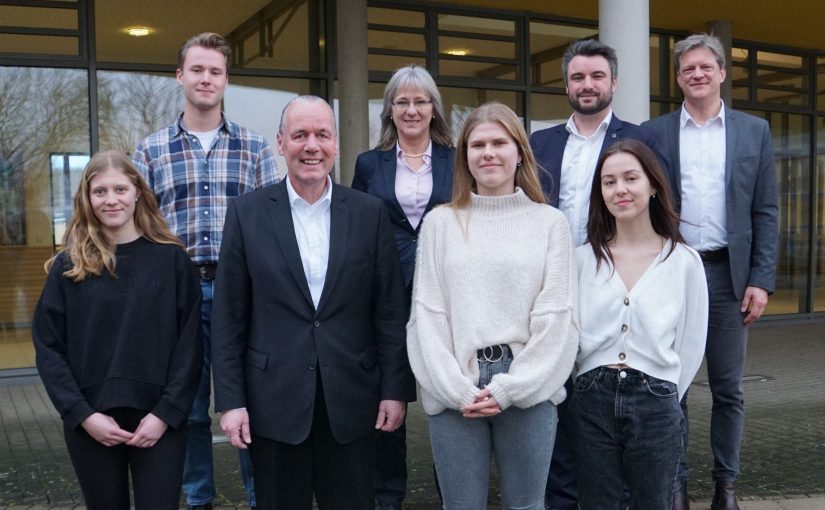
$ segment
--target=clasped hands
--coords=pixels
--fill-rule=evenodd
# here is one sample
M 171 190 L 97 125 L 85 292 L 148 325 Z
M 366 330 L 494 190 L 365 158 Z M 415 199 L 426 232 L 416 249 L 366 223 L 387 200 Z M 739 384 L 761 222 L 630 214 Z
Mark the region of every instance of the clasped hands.
M 501 407 L 494 397 L 487 388 L 484 388 L 476 395 L 474 403 L 462 407 L 462 413 L 465 418 L 477 418 L 492 417 L 502 412 Z

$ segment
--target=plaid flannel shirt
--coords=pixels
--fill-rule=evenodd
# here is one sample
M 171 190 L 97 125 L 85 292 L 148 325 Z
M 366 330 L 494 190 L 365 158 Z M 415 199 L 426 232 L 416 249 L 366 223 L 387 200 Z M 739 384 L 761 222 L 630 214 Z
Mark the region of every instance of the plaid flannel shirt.
M 210 150 L 204 151 L 196 137 L 188 133 L 182 125 L 182 113 L 171 126 L 154 133 L 140 143 L 133 154 L 133 162 L 154 192 L 161 211 L 173 233 L 180 237 L 194 263 L 217 262 L 221 243 L 225 215 L 229 199 L 277 182 L 279 178 L 273 153 L 265 139 L 257 134 L 228 120 L 225 116 Z

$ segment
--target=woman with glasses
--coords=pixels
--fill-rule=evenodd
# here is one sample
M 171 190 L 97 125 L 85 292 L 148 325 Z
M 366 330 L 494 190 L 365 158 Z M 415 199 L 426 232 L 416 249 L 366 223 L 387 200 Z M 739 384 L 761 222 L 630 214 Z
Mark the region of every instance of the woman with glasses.
M 422 404 L 429 417 L 430 440 L 443 495 L 444 509 L 486 509 L 491 459 L 496 457 L 503 508 L 543 510 L 545 488 L 555 435 L 556 407 L 565 397 L 564 383 L 571 371 L 579 338 L 575 320 L 576 284 L 570 230 L 562 213 L 546 204 L 539 181 L 536 164 L 524 128 L 514 112 L 504 105 L 493 103 L 481 106 L 469 115 L 458 138 L 452 201 L 429 214 L 421 231 L 407 341 L 410 363 L 421 389 Z
M 423 68 L 412 65 L 398 69 L 385 87 L 381 123 L 380 139 L 376 148 L 358 156 L 352 188 L 372 194 L 383 200 L 391 220 L 407 289 L 411 292 L 415 260 L 416 245 L 423 217 L 434 207 L 449 200 L 452 188 L 454 151 L 450 130 L 443 109 L 441 96 L 430 74 Z M 406 491 L 406 429 L 403 425 L 394 432 L 379 434 L 376 446 L 376 468 L 375 493 L 379 508 L 400 508 Z
M 703 266 L 698 254 L 684 243 L 679 231 L 679 218 L 673 210 L 669 185 L 654 153 L 643 143 L 629 139 L 614 143 L 599 159 L 592 184 L 587 230 L 588 243 L 576 249 L 579 273 L 581 336 L 573 394 L 570 402 L 571 436 L 579 488 L 579 504 L 583 510 L 621 510 L 623 481 L 630 489 L 630 508 L 637 510 L 670 510 L 672 502 L 671 492 L 681 448 L 684 419 L 679 403 L 698 370 L 704 351 L 708 311 L 708 296 Z

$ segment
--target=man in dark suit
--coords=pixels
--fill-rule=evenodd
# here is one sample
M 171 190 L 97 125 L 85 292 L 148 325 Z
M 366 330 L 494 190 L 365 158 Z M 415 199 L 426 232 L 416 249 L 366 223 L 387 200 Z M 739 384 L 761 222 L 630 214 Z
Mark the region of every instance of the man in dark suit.
M 626 138 L 639 140 L 654 150 L 666 171 L 668 167 L 655 134 L 649 130 L 617 118 L 611 111 L 612 98 L 617 86 L 618 62 L 615 51 L 610 47 L 596 40 L 587 39 L 574 42 L 566 50 L 562 59 L 562 69 L 570 105 L 574 110 L 567 123 L 533 133 L 530 142 L 540 168 L 540 177 L 543 189 L 551 205 L 560 209 L 567 217 L 576 247 L 585 243 L 590 191 L 599 155 L 617 141 Z M 573 463 L 573 457 L 568 437 L 568 411 L 566 401 L 558 407 L 559 421 L 547 487 L 546 504 L 552 510 L 575 510 L 577 506 L 577 491 Z M 570 380 L 566 386 L 569 395 L 572 391 L 572 384 Z
M 316 96 L 299 96 L 284 109 L 278 135 L 279 151 L 287 161 L 288 175 L 283 182 L 229 203 L 216 285 L 213 325 L 213 358 L 216 410 L 222 412 L 221 427 L 235 447 L 249 448 L 253 460 L 258 508 L 272 509 L 311 509 L 313 493 L 320 508 L 367 510 L 373 507 L 372 481 L 374 430 L 394 431 L 404 420 L 405 402 L 415 399 L 415 384 L 406 356 L 405 327 L 407 301 L 400 264 L 387 215 L 379 199 L 334 184 L 329 177 L 337 152 L 335 124 L 331 107 Z
M 698 33 L 676 43 L 674 55 L 677 81 L 686 98 L 681 109 L 645 123 L 658 133 L 676 178 L 676 202 L 681 211 L 682 233 L 686 240 L 703 257 L 710 298 L 709 323 L 706 348 L 708 378 L 713 400 L 710 437 L 714 458 L 712 474 L 716 486 L 711 508 L 715 510 L 737 510 L 734 483 L 740 468 L 739 452 L 744 428 L 744 411 L 742 381 L 747 343 L 747 326 L 760 317 L 774 288 L 778 240 L 776 182 L 770 130 L 766 121 L 728 108 L 720 98 L 720 87 L 726 75 L 724 49 L 717 37 Z M 674 510 L 689 508 L 686 486 L 687 472 L 683 456 L 674 490 Z M 682 404 L 687 420 L 686 394 Z M 687 430 L 684 443 L 686 452 Z

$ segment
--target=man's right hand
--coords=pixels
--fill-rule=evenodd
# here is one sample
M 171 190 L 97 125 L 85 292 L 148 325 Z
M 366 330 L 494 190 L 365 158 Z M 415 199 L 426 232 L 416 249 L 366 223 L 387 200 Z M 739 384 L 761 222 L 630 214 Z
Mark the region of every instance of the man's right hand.
M 246 449 L 251 442 L 251 435 L 249 425 L 249 418 L 246 408 L 238 408 L 221 413 L 220 424 L 221 428 L 232 444 L 236 447 L 242 449 Z

